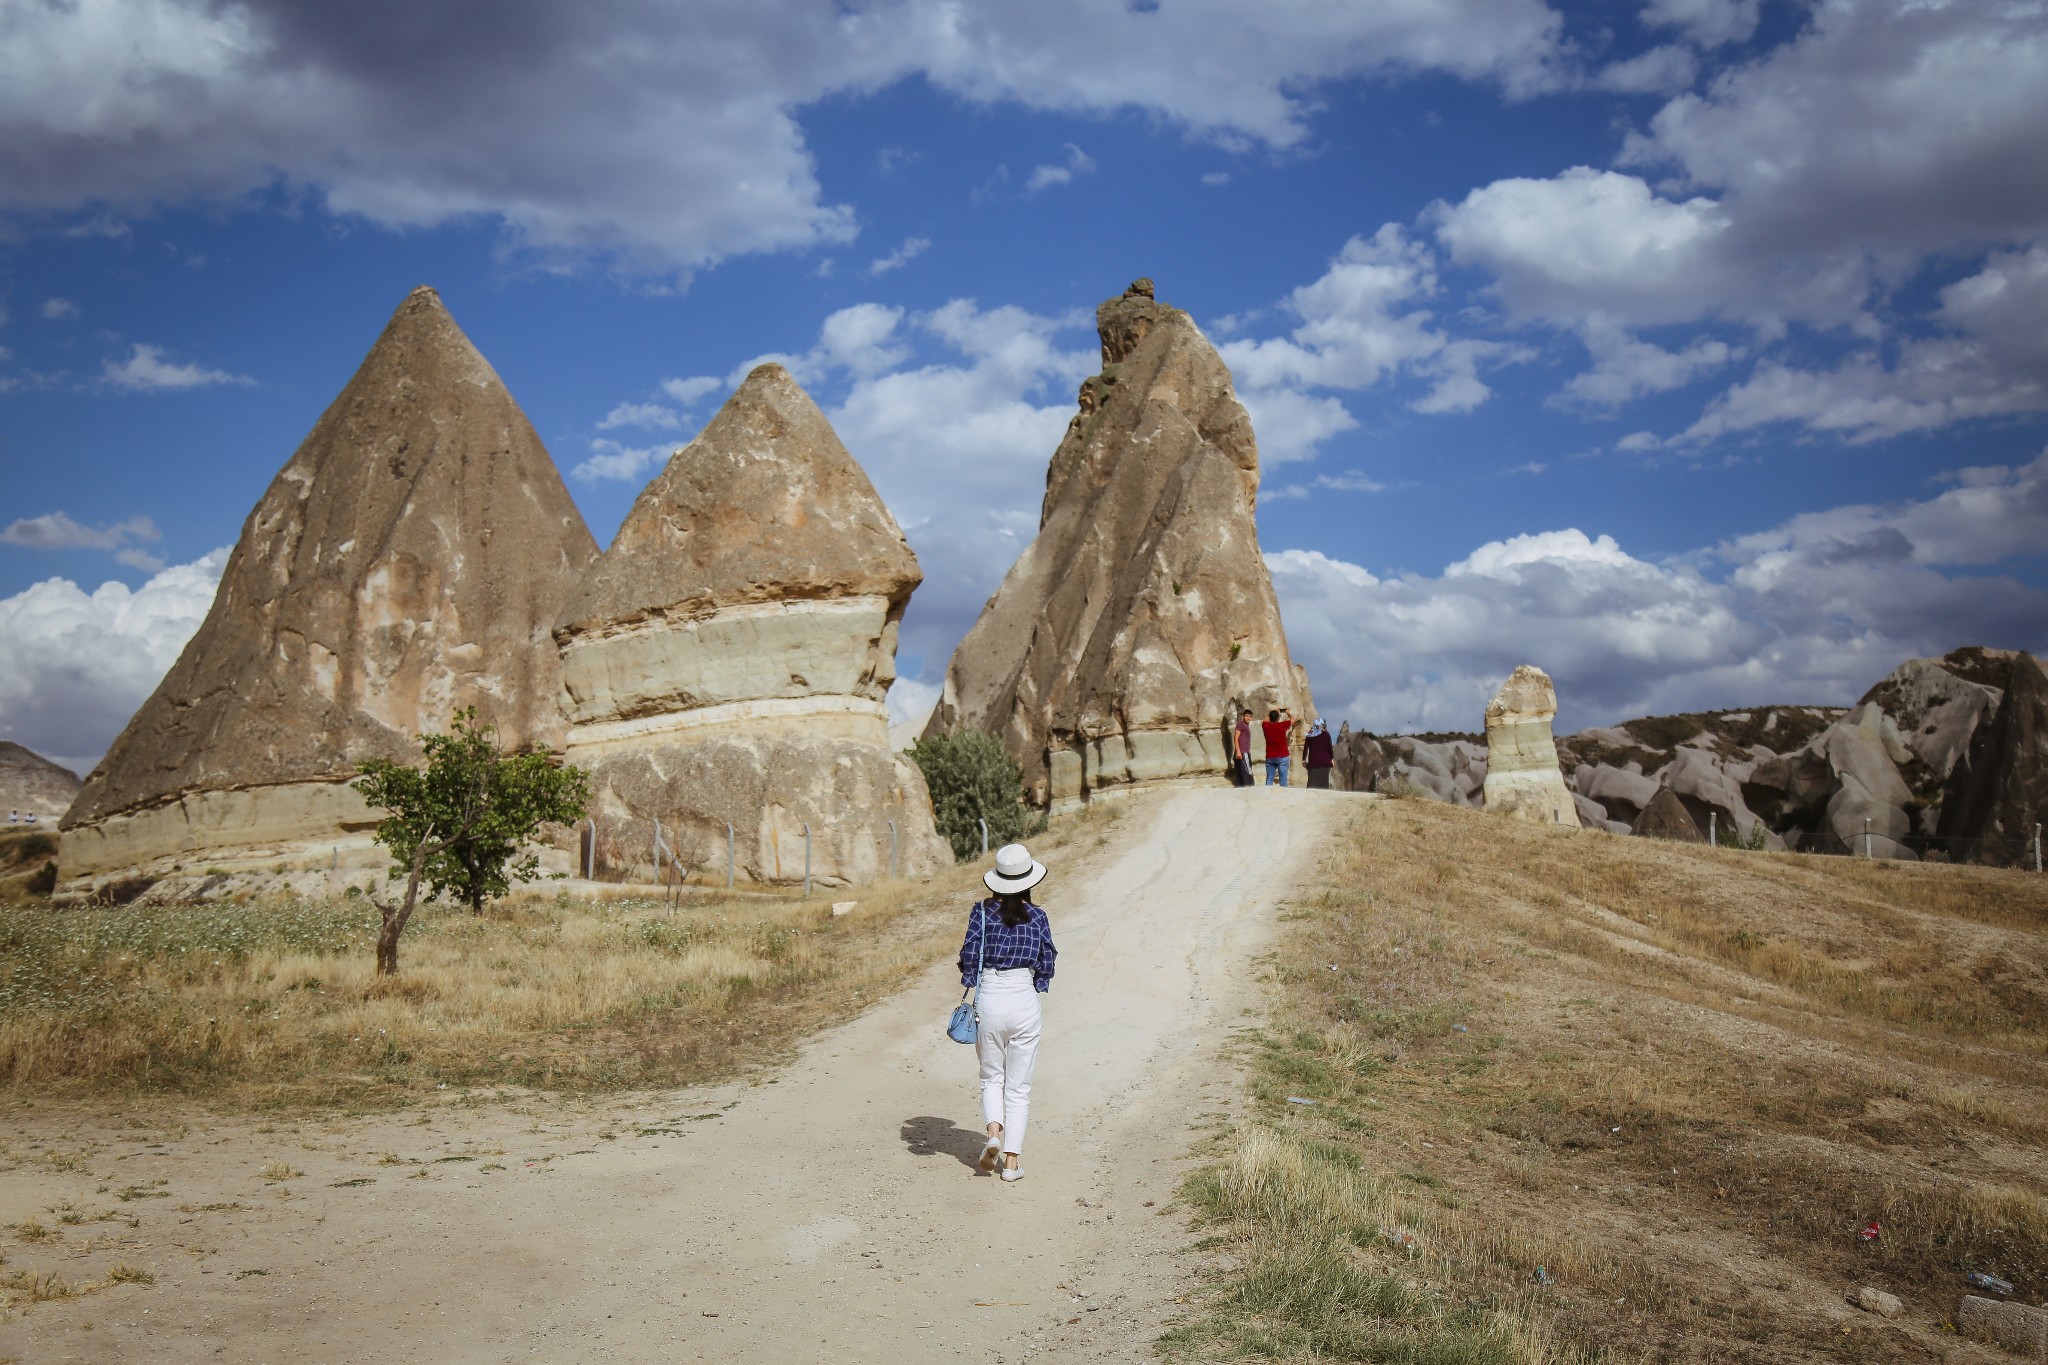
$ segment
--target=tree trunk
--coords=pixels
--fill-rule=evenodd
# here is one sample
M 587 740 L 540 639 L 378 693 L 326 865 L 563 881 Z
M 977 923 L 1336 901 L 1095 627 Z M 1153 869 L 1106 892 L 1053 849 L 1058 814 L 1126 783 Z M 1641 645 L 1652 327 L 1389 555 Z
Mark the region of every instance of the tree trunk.
M 382 902 L 376 902 L 381 913 L 382 921 L 376 947 L 376 975 L 395 976 L 398 972 L 398 948 L 399 940 L 415 908 L 425 860 L 433 850 L 426 838 L 422 837 L 411 862 L 405 898 L 401 907 L 393 907 Z

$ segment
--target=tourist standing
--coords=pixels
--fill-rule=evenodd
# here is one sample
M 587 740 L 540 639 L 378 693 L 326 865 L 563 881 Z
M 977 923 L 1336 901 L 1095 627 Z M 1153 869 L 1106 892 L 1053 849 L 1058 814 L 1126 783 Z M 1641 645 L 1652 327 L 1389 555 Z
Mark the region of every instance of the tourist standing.
M 1289 786 L 1292 734 L 1296 723 L 1288 709 L 1270 710 L 1268 720 L 1261 724 L 1265 747 L 1266 785 Z
M 1311 725 L 1304 746 L 1304 762 L 1308 777 L 1307 786 L 1312 789 L 1330 789 L 1331 770 L 1334 765 L 1334 741 L 1328 732 L 1325 720 L 1318 716 Z
M 1029 1095 L 1042 1023 L 1039 995 L 1048 992 L 1057 956 L 1045 911 L 1028 900 L 1028 893 L 1044 879 L 1048 870 L 1032 858 L 1024 844 L 1011 844 L 999 849 L 984 882 L 993 895 L 974 904 L 959 960 L 963 986 L 976 991 L 976 1048 L 987 1139 L 978 1166 L 984 1174 L 1000 1166 L 1003 1181 L 1021 1180 L 1020 1154 L 1028 1117 Z
M 1236 786 L 1251 787 L 1257 785 L 1251 767 L 1251 755 L 1253 713 L 1248 707 L 1241 711 L 1232 733 L 1233 746 L 1232 753 L 1233 779 Z

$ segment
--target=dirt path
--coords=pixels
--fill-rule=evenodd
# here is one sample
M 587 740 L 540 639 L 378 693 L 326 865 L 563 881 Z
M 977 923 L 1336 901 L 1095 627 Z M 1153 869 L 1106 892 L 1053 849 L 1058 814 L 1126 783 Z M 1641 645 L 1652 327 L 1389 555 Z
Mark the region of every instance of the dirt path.
M 943 1016 L 957 997 L 950 965 L 808 1046 L 790 1067 L 752 1083 L 627 1097 L 604 1105 L 469 1104 L 385 1117 L 282 1124 L 217 1123 L 163 1135 L 41 1116 L 0 1124 L 16 1168 L 0 1176 L 0 1221 L 15 1222 L 68 1200 L 87 1215 L 52 1264 L 82 1282 L 121 1260 L 154 1272 L 155 1286 L 113 1285 L 82 1299 L 41 1304 L 0 1329 L 0 1359 L 181 1362 L 388 1361 L 1096 1361 L 1145 1359 L 1186 1272 L 1184 1219 L 1164 1216 L 1191 1147 L 1234 1089 L 1217 1055 L 1254 1001 L 1250 963 L 1271 932 L 1273 907 L 1314 864 L 1317 845 L 1348 800 L 1340 795 L 1213 789 L 1163 793 L 1141 801 L 1077 867 L 1056 868 L 1044 894 L 1061 950 L 1034 1095 L 1027 1179 L 1010 1186 L 973 1172 L 979 1141 L 971 1052 L 942 1037 Z M 304 1174 L 265 1181 L 272 1160 Z M 138 1221 L 90 1222 L 102 1210 Z

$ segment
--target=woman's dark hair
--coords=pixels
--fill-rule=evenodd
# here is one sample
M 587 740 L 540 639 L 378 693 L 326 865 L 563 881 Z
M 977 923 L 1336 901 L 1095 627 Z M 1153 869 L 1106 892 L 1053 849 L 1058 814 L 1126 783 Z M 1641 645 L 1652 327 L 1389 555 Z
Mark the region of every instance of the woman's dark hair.
M 1025 923 L 1028 918 L 1028 894 L 1023 892 L 1016 893 L 998 893 L 995 897 L 998 913 L 1004 923 L 1013 927 Z

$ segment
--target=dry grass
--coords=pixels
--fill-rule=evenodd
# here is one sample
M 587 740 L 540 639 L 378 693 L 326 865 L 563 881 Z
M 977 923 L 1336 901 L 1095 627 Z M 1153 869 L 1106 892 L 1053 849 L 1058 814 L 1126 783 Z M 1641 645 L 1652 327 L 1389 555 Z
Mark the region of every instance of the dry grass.
M 1168 1344 L 1206 1353 L 1330 1359 L 1548 1362 L 1586 1358 L 1681 1362 L 1994 1359 L 1944 1330 L 1971 1270 L 2001 1275 L 2038 1303 L 2048 1276 L 2048 880 L 2017 872 L 1750 853 L 1543 829 L 1417 801 L 1370 805 L 1333 848 L 1322 889 L 1301 903 L 1269 969 L 1283 988 L 1273 1025 L 1247 1046 L 1255 1111 L 1190 1190 L 1240 1268 Z M 1896 1324 L 1855 1313 L 1843 1293 L 1867 1283 L 1898 1293 L 1910 1307 Z
M 504 1083 L 579 1089 L 688 1082 L 766 1055 L 798 1034 L 852 1010 L 937 953 L 929 894 L 901 886 L 861 891 L 856 913 L 835 921 L 826 903 L 766 900 L 691 902 L 673 910 L 654 901 L 525 900 L 502 904 L 484 917 L 430 905 L 407 932 L 398 978 L 376 978 L 371 953 L 376 911 L 359 900 L 228 905 L 188 909 L 0 910 L 0 1085 L 40 1095 L 108 1091 L 178 1092 L 227 1099 L 361 1100 L 436 1084 Z
M 219 904 L 193 908 L 0 909 L 0 1090 L 25 1096 L 188 1095 L 220 1104 L 398 1103 L 436 1086 L 500 1085 L 584 1091 L 691 1084 L 780 1057 L 800 1037 L 861 1010 L 952 948 L 976 867 L 963 864 L 927 884 L 888 883 L 808 901 L 761 896 L 687 900 L 677 907 L 627 894 L 597 901 L 539 897 L 504 901 L 483 917 L 432 903 L 415 916 L 402 945 L 399 977 L 373 975 L 374 908 L 359 898 Z M 1062 819 L 1040 841 L 1050 850 L 1093 847 L 1120 811 Z M 830 898 L 858 900 L 854 913 L 834 919 Z

